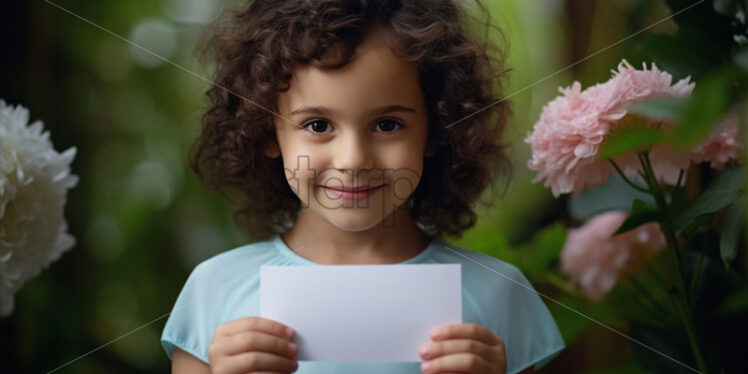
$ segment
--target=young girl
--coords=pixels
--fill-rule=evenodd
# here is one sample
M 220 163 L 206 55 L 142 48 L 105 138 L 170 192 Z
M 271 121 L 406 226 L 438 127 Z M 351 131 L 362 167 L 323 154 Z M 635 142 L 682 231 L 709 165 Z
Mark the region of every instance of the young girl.
M 208 91 L 213 105 L 203 117 L 202 133 L 190 152 L 190 165 L 207 185 L 238 200 L 240 224 L 256 242 L 221 253 L 200 263 L 191 273 L 179 295 L 160 339 L 172 362 L 172 372 L 187 373 L 443 373 L 529 373 L 548 362 L 565 347 L 549 311 L 522 273 L 514 266 L 493 257 L 446 244 L 443 235 L 458 237 L 477 220 L 473 208 L 481 193 L 508 170 L 504 146 L 498 143 L 509 108 L 496 95 L 496 70 L 489 55 L 490 44 L 481 44 L 466 36 L 467 2 L 402 0 L 255 0 L 246 8 L 222 19 L 208 45 L 216 64 L 215 86 Z M 436 327 L 418 352 L 424 362 L 297 362 L 293 326 L 259 317 L 259 269 L 260 265 L 419 264 L 458 263 L 462 266 L 463 323 Z

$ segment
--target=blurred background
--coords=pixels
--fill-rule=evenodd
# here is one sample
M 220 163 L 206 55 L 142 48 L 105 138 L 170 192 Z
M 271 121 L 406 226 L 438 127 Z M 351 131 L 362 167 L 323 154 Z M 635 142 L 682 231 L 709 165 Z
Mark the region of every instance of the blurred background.
M 168 372 L 171 364 L 158 339 L 185 279 L 196 264 L 220 252 L 252 241 L 233 225 L 233 207 L 215 193 L 207 191 L 187 168 L 186 151 L 197 135 L 209 84 L 195 75 L 210 77 L 210 66 L 199 66 L 193 50 L 201 32 L 223 6 L 240 3 L 200 0 L 126 0 L 108 1 L 52 0 L 59 8 L 43 0 L 3 0 L 0 4 L 0 35 L 3 53 L 0 62 L 0 96 L 10 104 L 29 107 L 31 120 L 42 119 L 58 152 L 74 146 L 78 152 L 71 171 L 80 177 L 79 185 L 69 192 L 65 215 L 78 244 L 18 291 L 13 315 L 0 320 L 0 373 L 46 373 L 74 360 L 56 373 L 97 373 Z M 503 29 L 509 42 L 507 67 L 512 68 L 507 92 L 514 111 L 505 136 L 510 140 L 514 171 L 507 193 L 492 208 L 481 208 L 479 223 L 453 244 L 487 253 L 518 265 L 540 292 L 622 332 L 628 329 L 606 303 L 592 303 L 576 296 L 558 267 L 558 254 L 565 238 L 565 228 L 579 223 L 567 214 L 567 197 L 555 199 L 541 183 L 530 183 L 535 174 L 525 167 L 531 148 L 522 141 L 535 123 L 544 104 L 558 95 L 558 88 L 579 80 L 584 87 L 607 79 L 624 56 L 637 68 L 644 61 L 655 61 L 679 79 L 692 74 L 696 77 L 707 65 L 687 64 L 709 58 L 708 40 L 672 52 L 683 54 L 680 66 L 656 53 L 650 42 L 659 35 L 672 35 L 679 27 L 668 19 L 675 0 L 485 0 L 497 25 Z M 549 300 L 545 299 L 564 336 L 568 348 L 540 372 L 611 373 L 639 373 L 629 340 Z M 184 67 L 178 67 L 136 48 L 116 34 Z M 708 10 L 733 2 L 707 1 Z M 746 261 L 742 254 L 736 263 L 745 276 Z

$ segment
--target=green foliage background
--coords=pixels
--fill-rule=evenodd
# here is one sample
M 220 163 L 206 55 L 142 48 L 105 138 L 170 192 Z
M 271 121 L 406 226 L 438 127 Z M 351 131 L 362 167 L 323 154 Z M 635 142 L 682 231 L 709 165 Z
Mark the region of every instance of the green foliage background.
M 92 373 L 168 372 L 171 364 L 159 342 L 161 331 L 187 275 L 199 261 L 249 241 L 232 223 L 232 207 L 214 193 L 208 192 L 186 166 L 186 151 L 197 135 L 208 83 L 195 75 L 209 77 L 209 68 L 198 64 L 192 52 L 200 32 L 221 2 L 197 0 L 138 0 L 97 2 L 78 0 L 35 1 L 11 0 L 0 3 L 0 31 L 5 49 L 0 62 L 0 98 L 30 108 L 32 120 L 43 119 L 58 151 L 74 146 L 79 150 L 72 169 L 81 178 L 78 186 L 70 191 L 66 212 L 72 233 L 78 245 L 18 292 L 14 314 L 0 321 L 0 372 L 22 373 L 39 372 Z M 503 29 L 508 41 L 508 67 L 512 68 L 506 95 L 512 103 L 513 115 L 506 134 L 512 145 L 514 173 L 505 195 L 491 208 L 479 207 L 480 222 L 454 244 L 496 256 L 519 266 L 543 295 L 563 334 L 568 348 L 542 372 L 642 373 L 634 363 L 629 341 L 589 318 L 624 332 L 628 328 L 608 303 L 587 303 L 569 284 L 558 268 L 558 255 L 565 238 L 565 228 L 580 222 L 567 213 L 567 198 L 554 199 L 541 183 L 530 183 L 535 174 L 525 167 L 531 149 L 522 141 L 538 117 L 543 105 L 558 94 L 557 88 L 578 79 L 584 87 L 610 78 L 610 72 L 624 56 L 637 68 L 644 61 L 653 61 L 679 79 L 690 74 L 697 82 L 724 62 L 720 41 L 723 20 L 704 17 L 703 9 L 687 12 L 690 41 L 682 46 L 667 38 L 680 28 L 673 19 L 662 21 L 675 9 L 695 2 L 664 0 L 485 0 L 497 25 Z M 157 52 L 182 67 L 155 59 L 114 34 Z M 734 264 L 745 280 L 746 259 L 743 250 Z M 741 1 L 717 1 L 718 6 L 745 6 Z M 702 5 L 714 9 L 711 0 Z

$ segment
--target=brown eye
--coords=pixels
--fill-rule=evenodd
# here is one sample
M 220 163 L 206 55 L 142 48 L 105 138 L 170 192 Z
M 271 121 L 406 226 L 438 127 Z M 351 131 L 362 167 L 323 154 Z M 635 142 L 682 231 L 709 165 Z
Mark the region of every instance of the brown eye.
M 378 126 L 383 132 L 388 133 L 394 132 L 402 126 L 399 122 L 391 119 L 386 119 L 379 121 L 377 124 Z
M 307 129 L 316 134 L 321 134 L 325 132 L 325 130 L 329 127 L 329 123 L 327 121 L 321 120 L 312 120 L 302 125 L 302 127 Z

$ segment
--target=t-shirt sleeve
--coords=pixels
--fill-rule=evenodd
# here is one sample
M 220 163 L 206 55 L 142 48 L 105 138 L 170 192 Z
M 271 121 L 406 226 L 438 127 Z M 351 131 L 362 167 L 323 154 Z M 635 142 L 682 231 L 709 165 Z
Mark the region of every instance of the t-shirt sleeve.
M 501 300 L 512 303 L 511 307 L 493 305 L 494 310 L 507 314 L 506 318 L 502 318 L 504 325 L 499 327 L 500 335 L 506 343 L 507 365 L 507 374 L 517 373 L 531 366 L 537 370 L 545 365 L 565 348 L 565 344 L 558 328 L 549 310 L 537 292 L 519 269 L 512 265 L 506 270 L 507 277 L 501 277 L 503 285 L 499 288 L 506 294 Z
M 209 284 L 203 264 L 199 264 L 192 271 L 179 294 L 161 335 L 161 343 L 170 359 L 173 355 L 173 347 L 176 346 L 208 364 L 207 349 L 212 340 L 212 333 L 216 324 L 215 317 L 208 306 L 213 301 L 209 299 L 215 295 L 215 290 L 210 290 Z

